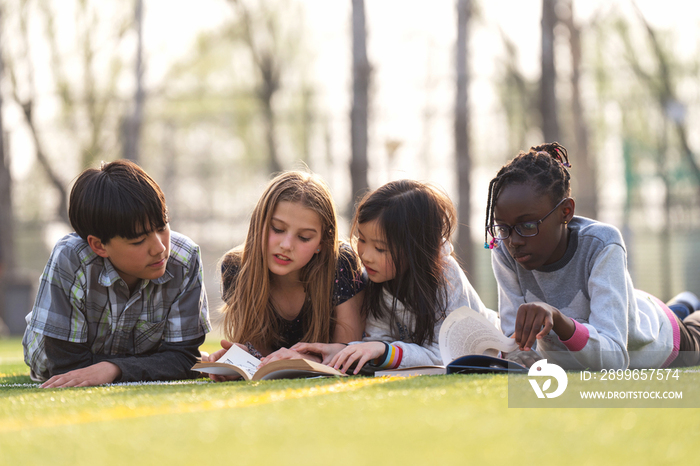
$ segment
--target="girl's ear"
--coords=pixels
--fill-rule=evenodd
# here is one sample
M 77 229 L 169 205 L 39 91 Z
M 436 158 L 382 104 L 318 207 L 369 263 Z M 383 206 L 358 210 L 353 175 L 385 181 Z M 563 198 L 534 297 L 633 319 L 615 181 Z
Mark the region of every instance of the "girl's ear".
M 88 235 L 87 241 L 91 249 L 100 257 L 107 258 L 109 255 L 102 241 L 97 237 L 92 235 Z
M 573 198 L 569 198 L 562 204 L 563 208 L 562 212 L 564 216 L 562 220 L 565 224 L 570 222 L 574 215 L 575 209 L 575 202 Z

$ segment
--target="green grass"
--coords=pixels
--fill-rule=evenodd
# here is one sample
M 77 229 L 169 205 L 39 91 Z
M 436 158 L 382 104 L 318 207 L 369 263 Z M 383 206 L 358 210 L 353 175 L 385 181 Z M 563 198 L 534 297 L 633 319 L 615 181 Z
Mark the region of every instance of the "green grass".
M 693 458 L 698 452 L 695 439 L 700 426 L 700 412 L 696 409 L 508 409 L 508 385 L 506 375 L 437 376 L 399 379 L 360 378 L 295 380 L 256 382 L 209 383 L 205 379 L 192 383 L 153 385 L 121 385 L 75 389 L 44 390 L 30 384 L 19 339 L 0 340 L 0 465 L 150 464 L 186 465 L 230 463 L 234 465 L 297 464 L 349 465 L 370 464 L 530 464 L 669 464 Z M 216 340 L 208 345 L 210 351 L 216 348 Z

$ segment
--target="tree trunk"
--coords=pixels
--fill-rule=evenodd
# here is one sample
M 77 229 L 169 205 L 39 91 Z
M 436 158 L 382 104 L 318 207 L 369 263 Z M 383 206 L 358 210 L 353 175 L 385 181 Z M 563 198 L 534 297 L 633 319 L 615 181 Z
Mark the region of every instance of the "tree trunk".
M 273 97 L 278 87 L 278 83 L 272 74 L 272 70 L 268 70 L 262 69 L 263 78 L 262 89 L 259 93 L 263 111 L 263 117 L 265 129 L 265 134 L 268 151 L 268 160 L 270 173 L 276 173 L 282 171 L 282 167 L 278 157 L 276 143 L 276 125 L 275 116 L 273 108 Z
M 29 100 L 25 102 L 21 102 L 17 96 L 14 97 L 22 104 L 23 112 L 35 145 L 37 159 L 45 171 L 51 182 L 58 192 L 59 204 L 57 210 L 57 215 L 59 219 L 70 225 L 70 221 L 68 215 L 68 191 L 65 183 L 57 175 L 47 157 L 42 144 L 39 138 L 33 118 L 33 100 Z
M 354 215 L 356 197 L 368 189 L 367 173 L 368 169 L 367 153 L 368 139 L 368 97 L 370 81 L 371 68 L 367 57 L 365 15 L 364 0 L 352 0 L 353 59 L 353 99 L 351 113 L 351 148 L 352 152 L 350 168 L 351 180 L 351 186 L 350 201 L 348 211 L 350 216 Z
M 550 142 L 559 141 L 559 128 L 557 116 L 556 85 L 556 72 L 554 58 L 554 31 L 557 21 L 555 9 L 558 0 L 543 0 L 542 27 L 542 44 L 541 65 L 542 69 L 541 80 L 541 102 L 542 128 L 544 142 Z
M 5 327 L 3 320 L 5 313 L 5 289 L 7 280 L 14 272 L 14 218 L 12 208 L 12 203 L 11 192 L 12 182 L 9 159 L 6 155 L 5 148 L 5 138 L 2 114 L 2 95 L 0 92 L 0 337 Z M 3 76 L 4 68 L 2 58 L 0 54 L 0 80 Z M 2 11 L 0 11 L 0 21 L 2 18 Z
M 464 268 L 469 272 L 473 272 L 473 259 L 471 234 L 469 226 L 471 216 L 470 193 L 470 181 L 471 163 L 469 149 L 469 127 L 468 94 L 469 76 L 467 63 L 469 22 L 471 11 L 471 0 L 458 0 L 457 7 L 458 12 L 457 25 L 456 64 L 456 92 L 454 128 L 455 132 L 455 151 L 458 180 L 458 215 L 459 223 L 456 251 Z
M 580 86 L 581 66 L 581 31 L 574 21 L 573 0 L 566 0 L 565 4 L 569 11 L 569 16 L 565 22 L 570 34 L 570 45 L 572 64 L 571 84 L 572 88 L 571 105 L 575 139 L 575 143 L 573 152 L 575 169 L 575 179 L 578 185 L 577 196 L 576 210 L 578 214 L 591 218 L 597 218 L 597 200 L 595 156 L 589 150 L 588 128 L 582 103 Z
M 136 0 L 135 13 L 135 24 L 137 32 L 137 43 L 136 66 L 135 74 L 136 80 L 136 90 L 134 98 L 134 112 L 125 122 L 123 148 L 123 157 L 138 163 L 140 158 L 140 139 L 143 122 L 143 111 L 145 100 L 145 93 L 143 83 L 143 0 Z

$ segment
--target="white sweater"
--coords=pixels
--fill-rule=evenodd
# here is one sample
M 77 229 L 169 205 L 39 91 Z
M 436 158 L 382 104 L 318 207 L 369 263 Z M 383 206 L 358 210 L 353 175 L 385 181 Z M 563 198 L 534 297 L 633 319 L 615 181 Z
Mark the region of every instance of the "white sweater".
M 390 328 L 391 320 L 387 315 L 381 321 L 371 316 L 367 319 L 363 341 L 382 341 L 400 347 L 403 353 L 399 368 L 423 365 L 442 365 L 443 363 L 440 353 L 438 338 L 440 329 L 445 317 L 455 310 L 463 306 L 467 306 L 485 316 L 498 328 L 498 315 L 493 311 L 486 308 L 459 265 L 455 258 L 450 255 L 452 248 L 449 244 L 443 259 L 448 263 L 445 269 L 446 281 L 448 288 L 447 296 L 448 300 L 446 315 L 437 320 L 434 329 L 434 336 L 433 343 L 429 345 L 425 342 L 424 346 L 401 340 L 403 339 L 410 340 L 410 335 L 414 327 L 414 315 L 397 302 L 397 317 L 394 322 L 397 328 Z M 385 290 L 385 299 L 389 309 L 391 308 L 392 296 Z M 397 335 L 401 338 L 397 341 Z

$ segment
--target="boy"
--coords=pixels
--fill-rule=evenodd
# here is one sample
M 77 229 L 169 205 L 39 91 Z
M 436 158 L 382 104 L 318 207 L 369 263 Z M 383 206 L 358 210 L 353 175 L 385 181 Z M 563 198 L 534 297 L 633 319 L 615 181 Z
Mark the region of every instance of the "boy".
M 133 162 L 122 160 L 103 164 L 100 169 L 87 169 L 77 179 L 70 194 L 69 217 L 75 232 L 64 237 L 55 246 L 43 273 L 34 307 L 26 319 L 28 324 L 23 340 L 25 362 L 30 366 L 32 380 L 45 381 L 42 388 L 97 385 L 114 382 L 181 379 L 199 377 L 190 369 L 200 354 L 198 349 L 210 328 L 199 248 L 190 239 L 170 230 L 164 194 L 152 178 Z

